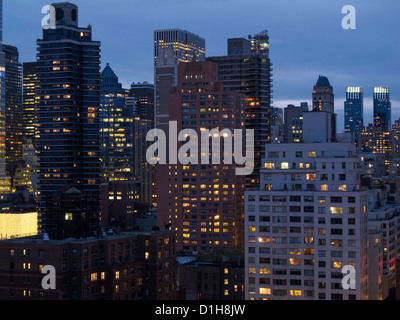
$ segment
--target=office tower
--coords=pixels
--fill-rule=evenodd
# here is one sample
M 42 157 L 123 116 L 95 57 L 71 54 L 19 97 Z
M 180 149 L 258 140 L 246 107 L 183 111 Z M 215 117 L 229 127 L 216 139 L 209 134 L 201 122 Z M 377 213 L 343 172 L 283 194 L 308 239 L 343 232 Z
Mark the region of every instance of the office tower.
M 334 99 L 333 88 L 330 84 L 328 78 L 320 75 L 314 87 L 312 96 L 313 106 L 313 110 L 308 112 L 303 112 L 303 142 L 308 143 L 321 143 L 336 142 L 337 138 L 337 116 L 334 112 Z
M 254 149 L 255 157 L 255 167 L 252 175 L 246 176 L 246 187 L 258 187 L 259 183 L 259 169 L 261 165 L 261 160 L 264 156 L 265 148 L 265 144 L 271 142 L 272 102 L 272 64 L 269 57 L 269 39 L 267 31 L 264 31 L 248 39 L 238 38 L 228 39 L 228 56 L 210 57 L 206 60 L 212 61 L 218 64 L 219 76 L 219 80 L 223 85 L 224 90 L 234 91 L 245 95 L 245 123 L 246 129 L 254 129 L 255 145 Z
M 5 118 L 5 109 L 6 89 L 5 58 L 5 54 L 3 51 L 3 45 L 2 41 L 3 29 L 2 24 L 3 26 L 3 2 L 4 1 L 0 0 L 0 194 L 9 193 L 11 189 L 11 183 L 10 178 L 6 176 L 6 141 Z
M 177 29 L 168 29 L 164 30 L 157 30 L 154 32 L 155 54 L 155 126 L 163 130 L 168 134 L 169 114 L 170 116 L 169 105 L 169 89 L 177 85 L 178 77 L 178 63 L 183 62 L 190 62 L 194 56 L 200 61 L 205 59 L 205 40 L 197 35 L 185 30 Z
M 363 129 L 364 124 L 363 121 L 363 87 L 347 87 L 346 92 L 346 99 L 344 107 L 345 115 L 345 132 L 353 134 L 356 141 L 357 141 L 358 135 Z
M 13 46 L 3 44 L 3 51 L 5 55 L 5 92 L 6 111 L 5 115 L 6 133 L 6 173 L 13 175 L 16 167 L 18 166 L 18 162 L 22 160 L 23 128 L 22 83 L 22 66 L 19 62 L 19 53 L 17 48 Z
M 142 120 L 150 121 L 154 127 L 154 85 L 149 83 L 145 81 L 146 82 L 140 83 L 132 83 L 130 91 L 130 96 L 134 97 L 136 102 L 135 107 L 135 116 L 138 116 Z
M 101 155 L 104 181 L 108 182 L 117 181 L 128 181 L 134 179 L 133 159 L 134 155 L 133 143 L 134 135 L 132 121 L 133 123 L 133 107 L 126 104 L 126 92 L 118 81 L 118 78 L 108 63 L 102 73 L 101 80 L 101 109 L 100 114 L 101 136 Z
M 353 143 L 297 143 L 295 144 L 278 144 L 266 146 L 266 157 L 263 163 L 260 191 L 245 191 L 245 277 L 246 299 L 299 300 L 330 300 L 367 299 L 368 237 L 368 191 L 361 190 L 358 174 L 359 158 Z M 343 271 L 345 266 L 354 267 L 356 288 L 352 290 L 346 290 L 342 287 Z
M 78 7 L 70 3 L 56 3 L 56 29 L 43 29 L 43 38 L 37 41 L 38 48 L 37 65 L 39 82 L 37 107 L 38 125 L 37 135 L 38 169 L 38 197 L 39 227 L 41 233 L 46 233 L 53 239 L 73 237 L 79 238 L 100 234 L 101 223 L 100 200 L 100 119 L 99 115 L 101 78 L 100 69 L 100 42 L 92 40 L 92 27 L 82 28 L 78 27 Z
M 334 99 L 333 88 L 330 83 L 327 77 L 323 76 L 319 76 L 318 80 L 314 87 L 312 98 L 313 104 L 313 110 L 325 111 L 332 113 L 334 112 Z
M 308 104 L 307 102 L 301 102 L 300 106 L 288 105 L 284 110 L 284 143 L 298 143 L 303 142 L 303 112 L 309 111 Z
M 37 63 L 35 62 L 28 62 L 23 64 L 23 112 L 22 119 L 23 133 L 23 137 L 24 143 L 31 142 L 35 147 L 36 114 L 36 90 L 38 86 Z
M 151 205 L 156 201 L 153 198 L 154 189 L 152 185 L 156 183 L 156 176 L 153 171 L 154 167 L 149 164 L 146 157 L 146 153 L 151 143 L 146 140 L 147 135 L 153 127 L 153 121 L 145 120 L 138 118 L 133 118 L 134 138 L 133 144 L 134 152 L 133 164 L 134 168 L 134 174 L 139 184 L 139 189 L 140 189 L 138 202 L 145 204 Z
M 5 240 L 0 242 L 0 254 L 2 258 L 0 264 L 0 300 L 7 300 L 152 300 L 175 300 L 177 278 L 176 261 L 175 238 L 173 232 L 161 231 L 149 233 L 123 233 L 80 239 L 49 240 L 42 237 L 35 237 Z M 40 272 L 45 265 L 51 265 L 56 269 L 55 289 L 45 290 L 42 286 L 42 280 L 45 275 Z
M 373 91 L 374 111 L 374 126 L 381 127 L 383 131 L 388 132 L 391 130 L 391 124 L 392 126 L 391 117 L 391 110 L 390 93 L 388 87 L 374 87 Z
M 193 160 L 187 164 L 170 159 L 166 165 L 158 165 L 157 172 L 158 193 L 157 200 L 158 210 L 157 215 L 158 223 L 160 228 L 168 227 L 177 232 L 177 242 L 178 250 L 187 252 L 198 251 L 203 252 L 218 248 L 232 248 L 237 245 L 242 245 L 243 219 L 242 196 L 244 177 L 236 174 L 236 164 L 228 164 L 222 156 L 225 152 L 221 143 L 218 149 L 221 155 L 220 159 L 216 158 L 217 154 L 211 147 L 210 141 L 208 155 L 200 146 L 196 147 L 199 155 L 208 159 L 209 164 L 204 164 L 208 161 Z M 179 63 L 179 70 L 178 86 L 171 89 L 170 100 L 170 121 L 177 126 L 177 133 L 184 129 L 193 129 L 199 137 L 203 131 L 209 130 L 213 140 L 219 141 L 224 138 L 225 144 L 233 143 L 227 132 L 222 132 L 223 128 L 231 131 L 244 128 L 243 109 L 243 95 L 230 91 L 223 90 L 222 84 L 218 83 L 218 65 L 209 61 L 193 61 L 186 63 Z M 178 141 L 177 146 L 179 151 L 182 143 Z M 219 131 L 213 133 L 213 129 Z

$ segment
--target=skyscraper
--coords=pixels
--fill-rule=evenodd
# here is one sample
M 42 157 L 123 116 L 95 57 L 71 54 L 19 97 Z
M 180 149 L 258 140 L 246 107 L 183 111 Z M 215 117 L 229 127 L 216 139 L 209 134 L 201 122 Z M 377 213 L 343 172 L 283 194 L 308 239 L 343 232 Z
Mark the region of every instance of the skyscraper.
M 133 105 L 126 105 L 126 91 L 118 81 L 118 78 L 108 63 L 102 73 L 100 123 L 101 121 L 101 151 L 102 165 L 104 177 L 106 182 L 117 181 L 126 181 L 134 179 L 134 169 L 133 160 L 134 156 L 133 141 L 134 134 L 133 127 Z
M 22 88 L 22 66 L 19 62 L 19 53 L 17 48 L 13 46 L 3 44 L 3 51 L 5 55 L 6 93 L 6 111 L 5 115 L 6 133 L 6 171 L 13 176 L 13 172 L 18 165 L 18 161 L 22 160 L 23 132 L 23 121 Z
M 198 61 L 205 60 L 205 40 L 199 36 L 188 31 L 179 29 L 168 29 L 164 30 L 157 30 L 154 32 L 155 54 L 155 126 L 163 130 L 168 134 L 169 112 L 169 89 L 177 85 L 178 77 L 178 62 L 190 62 L 194 55 Z
M 334 112 L 334 96 L 333 89 L 327 77 L 320 75 L 313 89 L 312 98 L 313 107 L 312 111 L 303 113 L 303 141 L 307 143 L 335 142 L 337 138 L 337 116 Z
M 356 141 L 358 140 L 358 135 L 363 129 L 364 124 L 363 121 L 363 87 L 347 87 L 346 92 L 346 99 L 344 108 L 345 114 L 345 132 L 353 133 Z
M 315 110 L 324 111 L 332 113 L 334 112 L 334 99 L 333 88 L 330 83 L 327 77 L 323 76 L 319 76 L 318 80 L 314 87 L 312 98 L 313 104 L 313 109 Z
M 0 186 L 1 192 L 5 191 L 8 192 L 8 179 L 6 176 L 6 148 L 5 144 L 6 140 L 5 121 L 5 102 L 6 88 L 5 76 L 6 78 L 5 69 L 5 55 L 3 51 L 3 2 L 4 1 L 0 0 Z
M 284 139 L 285 143 L 298 143 L 303 142 L 303 112 L 309 111 L 308 104 L 307 102 L 301 102 L 300 106 L 288 105 L 284 110 Z
M 255 138 L 254 152 L 255 154 L 255 167 L 252 175 L 246 176 L 246 185 L 249 187 L 258 187 L 260 176 L 259 169 L 261 165 L 261 161 L 265 154 L 265 144 L 271 142 L 271 128 L 272 114 L 271 110 L 272 102 L 272 64 L 269 57 L 269 37 L 267 31 L 263 31 L 248 39 L 240 38 L 228 39 L 228 56 L 208 57 L 207 60 L 212 61 L 218 64 L 219 76 L 219 81 L 223 84 L 224 90 L 234 91 L 245 95 L 245 123 L 246 129 L 253 129 Z
M 242 192 L 244 185 L 244 177 L 236 175 L 234 164 L 224 163 L 224 158 L 212 163 L 209 152 L 209 165 L 199 160 L 194 163 L 183 164 L 181 163 L 165 165 L 159 165 L 158 176 L 158 206 L 157 219 L 160 227 L 169 226 L 177 233 L 177 248 L 186 252 L 199 251 L 203 252 L 218 248 L 232 248 L 236 245 L 242 245 L 243 237 L 243 223 Z M 229 134 L 222 132 L 222 128 L 229 130 L 240 129 L 244 128 L 243 110 L 244 96 L 236 92 L 223 90 L 222 84 L 218 83 L 218 65 L 209 61 L 193 61 L 179 64 L 179 75 L 178 86 L 171 89 L 170 100 L 170 121 L 176 121 L 178 133 L 185 129 L 193 129 L 200 137 L 200 133 L 209 129 L 211 138 L 219 140 L 224 137 L 224 145 L 229 143 Z M 206 158 L 208 153 L 196 146 L 199 156 L 202 152 Z M 221 142 L 219 150 L 221 155 L 225 152 Z M 221 129 L 219 133 L 210 131 L 217 128 Z M 179 141 L 178 148 L 182 147 Z M 215 152 L 212 148 L 213 157 Z
M 99 234 L 101 226 L 100 197 L 100 119 L 99 115 L 100 99 L 100 42 L 92 40 L 92 27 L 82 28 L 78 27 L 78 6 L 66 2 L 53 4 L 56 10 L 56 29 L 43 29 L 43 38 L 37 41 L 38 49 L 38 76 L 39 82 L 37 110 L 38 120 L 38 135 L 37 145 L 39 169 L 38 188 L 38 199 L 39 226 L 41 233 L 48 233 L 50 238 L 83 237 Z
M 22 118 L 23 132 L 23 138 L 25 143 L 31 142 L 35 147 L 36 113 L 36 90 L 38 86 L 37 66 L 37 62 L 28 62 L 23 64 L 23 114 Z
M 154 85 L 149 83 L 145 81 L 146 82 L 140 83 L 132 83 L 130 91 L 130 96 L 135 97 L 135 115 L 139 117 L 142 120 L 150 121 L 153 127 L 154 125 Z
M 374 111 L 374 126 L 381 127 L 383 131 L 388 132 L 391 130 L 391 105 L 389 87 L 374 87 L 373 91 Z

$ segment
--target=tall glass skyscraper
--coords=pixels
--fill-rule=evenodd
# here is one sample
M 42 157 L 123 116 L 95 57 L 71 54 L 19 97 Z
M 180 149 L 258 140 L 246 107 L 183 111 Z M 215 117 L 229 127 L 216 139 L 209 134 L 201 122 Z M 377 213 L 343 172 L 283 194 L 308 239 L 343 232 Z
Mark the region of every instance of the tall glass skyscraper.
M 345 115 L 344 119 L 345 123 L 345 132 L 354 134 L 355 140 L 358 141 L 358 135 L 363 129 L 364 124 L 363 119 L 363 87 L 346 87 L 346 100 L 344 105 Z
M 22 118 L 23 114 L 22 97 L 22 66 L 19 62 L 19 52 L 17 48 L 13 46 L 3 44 L 3 51 L 5 54 L 5 68 L 6 80 L 5 87 L 6 93 L 5 106 L 6 144 L 6 169 L 8 174 L 14 175 L 15 168 L 18 166 L 18 162 L 22 160 L 23 134 L 23 123 Z
M 5 145 L 5 86 L 5 55 L 3 51 L 3 2 L 4 1 L 0 0 L 0 176 L 5 178 L 5 156 L 6 152 Z
M 78 28 L 78 7 L 70 3 L 64 2 L 52 4 L 56 10 L 56 29 L 43 29 L 43 39 L 38 40 L 38 77 L 39 81 L 37 111 L 38 120 L 37 141 L 37 149 L 39 162 L 38 197 L 39 228 L 41 233 L 47 233 L 52 239 L 77 238 L 98 235 L 101 230 L 100 189 L 100 118 L 99 114 L 101 77 L 100 70 L 100 42 L 92 40 L 92 27 Z
M 126 105 L 126 90 L 122 89 L 122 84 L 118 82 L 118 78 L 108 63 L 102 72 L 101 99 L 101 153 L 103 173 L 106 182 L 119 181 L 126 181 L 133 180 L 134 176 L 133 161 L 133 105 Z
M 391 110 L 390 93 L 388 87 L 374 87 L 373 91 L 374 111 L 374 126 L 381 127 L 383 131 L 388 132 L 391 130 Z
M 36 90 L 38 86 L 37 66 L 37 62 L 27 62 L 23 64 L 23 113 L 22 118 L 24 143 L 32 143 L 35 147 L 35 137 L 36 121 L 35 117 L 36 111 Z

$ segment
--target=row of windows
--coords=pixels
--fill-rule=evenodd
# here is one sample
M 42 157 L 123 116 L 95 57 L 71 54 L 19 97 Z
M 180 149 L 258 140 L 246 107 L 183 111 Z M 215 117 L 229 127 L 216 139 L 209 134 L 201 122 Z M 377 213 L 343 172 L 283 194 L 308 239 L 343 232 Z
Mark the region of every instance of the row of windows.
M 314 206 L 288 206 L 290 207 L 284 206 L 272 206 L 262 205 L 258 206 L 252 205 L 247 206 L 247 212 L 256 212 L 257 209 L 259 210 L 257 212 L 264 212 L 283 213 L 287 212 L 298 213 L 311 213 L 318 212 L 318 214 L 324 214 L 328 211 L 326 207 L 319 207 L 315 208 Z M 342 214 L 347 212 L 349 214 L 356 214 L 356 207 L 348 207 L 347 209 L 342 207 L 329 207 L 329 212 L 332 214 Z
M 270 202 L 272 198 L 272 202 L 287 202 L 287 198 L 291 202 L 300 202 L 304 199 L 304 202 L 314 202 L 316 199 L 320 203 L 325 203 L 327 198 L 330 199 L 330 203 L 343 203 L 346 198 L 339 196 L 331 196 L 330 198 L 325 196 L 320 196 L 316 197 L 307 195 L 308 196 L 294 195 L 288 197 L 285 195 L 278 195 L 274 196 L 268 195 L 260 195 L 258 196 L 249 194 L 247 198 L 249 202 L 253 202 L 257 201 L 262 202 Z M 356 198 L 352 196 L 347 198 L 347 203 L 356 203 Z

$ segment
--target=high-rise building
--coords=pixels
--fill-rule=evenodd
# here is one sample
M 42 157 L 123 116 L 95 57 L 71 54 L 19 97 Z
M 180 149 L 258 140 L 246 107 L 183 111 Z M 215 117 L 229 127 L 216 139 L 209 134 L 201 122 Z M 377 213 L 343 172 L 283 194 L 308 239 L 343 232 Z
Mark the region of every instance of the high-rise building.
M 153 127 L 154 125 L 154 85 L 149 83 L 145 81 L 146 82 L 140 83 L 132 83 L 130 91 L 130 96 L 135 97 L 135 116 L 138 116 L 142 120 L 151 121 Z
M 288 105 L 284 110 L 284 143 L 299 143 L 303 142 L 303 112 L 309 111 L 308 102 L 301 102 L 300 106 Z
M 313 104 L 313 110 L 317 110 L 322 111 L 333 113 L 334 111 L 334 99 L 333 88 L 330 83 L 327 77 L 323 76 L 319 76 L 318 80 L 314 87 L 312 98 Z
M 155 191 L 153 184 L 157 183 L 156 182 L 156 176 L 153 171 L 154 167 L 149 164 L 146 157 L 147 150 L 150 145 L 150 143 L 146 140 L 148 132 L 153 128 L 153 121 L 145 120 L 138 118 L 133 118 L 134 138 L 133 144 L 134 148 L 134 158 L 133 162 L 135 178 L 136 178 L 139 184 L 140 189 L 138 202 L 146 204 L 153 204 L 157 200 L 152 198 Z
M 23 132 L 23 118 L 22 91 L 22 66 L 19 62 L 19 53 L 17 48 L 13 46 L 3 44 L 3 51 L 5 55 L 5 86 L 6 94 L 5 92 L 6 111 L 5 115 L 6 133 L 6 169 L 7 173 L 13 175 L 18 163 L 22 158 Z
M 168 134 L 169 114 L 169 89 L 177 85 L 178 77 L 178 63 L 183 62 L 190 62 L 194 56 L 196 60 L 201 61 L 205 59 L 205 40 L 199 36 L 188 31 L 179 29 L 167 29 L 165 30 L 156 30 L 154 33 L 155 55 L 155 115 L 156 127 L 163 130 Z
M 209 162 L 200 159 L 191 161 L 185 165 L 182 161 L 174 163 L 170 156 L 168 164 L 157 165 L 157 173 L 158 195 L 157 199 L 158 209 L 157 216 L 159 227 L 169 226 L 173 230 L 177 232 L 177 248 L 186 252 L 198 251 L 203 252 L 218 248 L 232 248 L 237 245 L 243 245 L 243 224 L 242 192 L 244 185 L 244 177 L 236 174 L 236 165 L 227 163 L 221 156 L 218 162 L 217 153 L 210 143 L 208 156 L 202 147 L 196 146 L 198 155 L 202 154 L 202 159 L 207 158 Z M 209 136 L 220 141 L 223 137 L 226 145 L 233 144 L 232 138 L 226 130 L 244 129 L 243 107 L 244 101 L 244 95 L 231 91 L 223 90 L 222 84 L 218 83 L 218 65 L 210 61 L 193 61 L 179 64 L 179 75 L 178 86 L 171 89 L 170 100 L 170 120 L 172 125 L 176 122 L 176 135 L 184 129 L 193 129 L 200 138 L 201 133 L 209 129 Z M 226 154 L 221 143 L 218 149 L 221 155 Z M 178 149 L 182 146 L 181 142 L 176 141 Z
M 330 300 L 367 299 L 368 277 L 368 191 L 360 189 L 358 166 L 359 158 L 353 143 L 299 143 L 267 145 L 261 178 L 260 190 L 249 190 L 245 192 L 245 277 L 246 299 L 296 300 Z M 344 266 L 354 269 L 355 282 L 356 286 L 354 290 L 345 290 L 342 284 Z
M 36 114 L 36 90 L 38 86 L 37 62 L 28 62 L 23 64 L 23 113 L 22 117 L 23 135 L 24 143 L 31 142 L 35 147 Z
M 246 39 L 242 38 L 228 39 L 228 56 L 208 57 L 207 60 L 212 61 L 218 64 L 219 76 L 219 80 L 223 85 L 224 90 L 234 91 L 245 95 L 245 123 L 246 129 L 254 129 L 255 144 L 254 147 L 255 165 L 253 173 L 246 178 L 246 186 L 251 187 L 258 187 L 260 176 L 259 169 L 261 165 L 261 161 L 264 156 L 265 148 L 265 144 L 271 142 L 272 102 L 272 65 L 269 55 L 269 37 L 267 32 L 263 31 L 253 37 Z
M 346 87 L 346 99 L 344 107 L 345 117 L 344 116 L 345 126 L 345 132 L 353 134 L 356 141 L 358 139 L 358 135 L 363 129 L 364 124 L 363 119 L 363 87 Z
M 320 75 L 314 87 L 312 96 L 313 106 L 312 111 L 306 112 L 303 113 L 303 142 L 308 143 L 321 143 L 336 142 L 337 138 L 337 116 L 334 112 L 334 98 L 333 89 L 327 77 Z
M 370 123 L 367 127 L 362 130 L 359 134 L 357 145 L 357 150 L 364 152 L 369 152 L 375 154 L 380 154 L 384 156 L 385 162 L 385 166 L 387 172 L 389 170 L 390 160 L 393 149 L 396 150 L 396 141 L 394 140 L 395 136 L 394 136 L 392 131 L 384 131 L 381 126 L 376 126 Z
M 388 132 L 391 130 L 391 124 L 392 126 L 391 117 L 391 105 L 389 87 L 374 87 L 373 91 L 374 111 L 374 126 L 381 127 L 383 131 Z
M 102 72 L 100 124 L 101 122 L 101 154 L 103 173 L 104 178 L 106 182 L 117 181 L 128 181 L 134 179 L 134 169 L 133 160 L 134 156 L 133 141 L 134 137 L 133 128 L 133 106 L 126 104 L 126 92 L 118 81 L 118 78 L 108 63 Z
M 0 0 L 0 193 L 2 194 L 10 192 L 11 188 L 11 183 L 10 179 L 6 175 L 6 138 L 5 109 L 6 101 L 5 103 L 6 95 L 6 83 L 5 54 L 3 51 L 3 2 L 4 1 Z
M 53 239 L 72 237 L 84 237 L 98 235 L 101 229 L 100 190 L 101 177 L 100 172 L 100 88 L 101 84 L 100 63 L 100 42 L 92 40 L 92 27 L 82 28 L 78 27 L 78 6 L 64 2 L 53 4 L 56 11 L 56 29 L 43 29 L 43 38 L 38 40 L 37 68 L 39 84 L 37 92 L 37 120 L 38 128 L 37 133 L 38 171 L 38 197 L 39 227 L 41 233 L 47 233 Z

